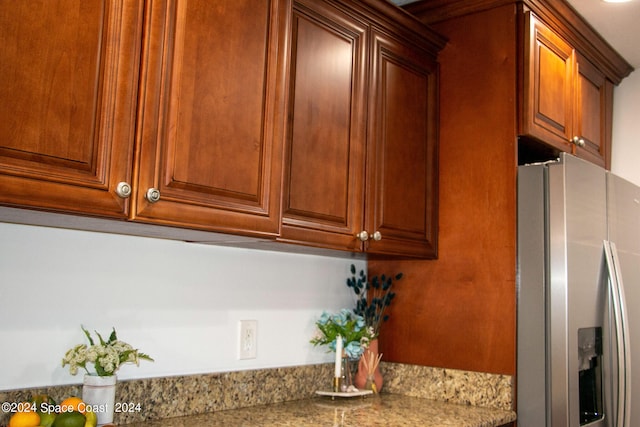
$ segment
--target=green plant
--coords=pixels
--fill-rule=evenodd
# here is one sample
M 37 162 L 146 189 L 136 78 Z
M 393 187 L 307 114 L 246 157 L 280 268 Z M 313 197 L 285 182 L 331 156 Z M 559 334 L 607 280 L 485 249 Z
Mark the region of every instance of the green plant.
M 356 305 L 354 312 L 364 318 L 366 325 L 373 328 L 374 335 L 378 337 L 381 324 L 388 320 L 389 316 L 385 312 L 386 308 L 390 305 L 396 295 L 392 290 L 394 280 L 399 280 L 403 277 L 403 273 L 399 273 L 394 276 L 374 276 L 369 282 L 363 269 L 356 276 L 356 268 L 352 263 L 351 268 L 352 277 L 347 278 L 347 286 L 352 289 L 356 297 Z
M 62 361 L 62 367 L 69 365 L 69 370 L 72 375 L 76 375 L 80 367 L 88 373 L 87 363 L 93 363 L 97 376 L 111 376 L 117 371 L 122 364 L 129 363 L 139 364 L 139 360 L 143 360 L 154 361 L 150 356 L 135 349 L 127 343 L 117 339 L 115 327 L 106 342 L 98 332 L 95 332 L 99 340 L 99 344 L 96 344 L 88 331 L 82 325 L 81 327 L 88 340 L 90 345 L 82 344 L 76 346 L 67 351 Z
M 370 341 L 373 337 L 372 329 L 366 326 L 364 318 L 362 316 L 355 314 L 353 310 L 343 309 L 339 313 L 333 314 L 323 312 L 316 324 L 317 329 L 316 333 L 310 342 L 315 346 L 322 345 L 327 345 L 330 351 L 336 352 L 336 341 L 339 337 L 343 340 L 344 351 L 350 359 L 354 360 L 359 358 L 368 346 Z

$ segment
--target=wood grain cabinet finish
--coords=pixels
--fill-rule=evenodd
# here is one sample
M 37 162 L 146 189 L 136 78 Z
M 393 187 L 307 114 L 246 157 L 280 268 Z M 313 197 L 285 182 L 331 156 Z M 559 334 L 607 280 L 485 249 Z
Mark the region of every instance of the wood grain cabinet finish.
M 365 229 L 374 234 L 365 243 L 365 249 L 370 252 L 393 255 L 411 255 L 422 258 L 435 258 L 437 254 L 438 200 L 438 68 L 434 59 L 410 44 L 394 37 L 388 32 L 373 30 L 373 51 L 372 80 L 370 84 L 370 96 L 368 129 L 369 141 L 367 156 L 367 185 L 365 195 Z M 376 232 L 381 233 L 380 240 L 376 240 Z
M 349 251 L 428 258 L 436 256 L 437 216 L 437 86 L 438 72 L 435 56 L 438 50 L 428 51 L 401 35 L 403 30 L 370 15 L 365 5 L 356 2 L 308 1 L 295 1 L 292 21 L 289 125 L 287 135 L 283 197 L 282 241 Z
M 562 87 L 574 72 L 570 61 L 575 60 L 582 74 L 597 83 L 597 78 L 586 73 L 580 54 L 612 83 L 617 84 L 633 69 L 563 0 L 423 0 L 407 6 L 407 10 L 448 38 L 449 42 L 438 57 L 441 73 L 440 85 L 439 212 L 438 261 L 393 260 L 368 260 L 368 276 L 404 272 L 395 301 L 389 308 L 389 321 L 384 324 L 380 336 L 380 349 L 386 361 L 512 375 L 516 375 L 517 209 L 517 171 L 522 125 L 525 57 L 524 50 L 525 31 L 524 16 L 529 10 L 559 37 L 544 45 L 544 68 L 554 68 L 556 79 L 546 80 L 545 89 L 562 100 L 561 108 L 544 104 L 539 110 L 567 128 L 574 119 L 567 111 L 572 102 L 571 97 Z M 558 43 L 571 46 L 564 53 Z M 586 136 L 594 130 L 583 129 L 581 133 Z M 549 145 L 538 140 L 534 147 Z
M 580 157 L 610 169 L 611 157 L 613 109 L 613 83 L 605 77 L 601 71 L 583 56 L 577 53 L 576 58 L 577 73 L 575 82 L 576 86 L 576 97 L 574 115 L 574 136 L 579 138 L 578 143 L 573 143 L 573 153 Z
M 146 2 L 134 0 L 92 1 L 51 0 L 38 6 L 30 2 L 1 2 L 0 7 L 0 109 L 0 204 L 112 217 L 172 226 L 272 237 L 279 232 L 281 167 L 284 118 L 284 47 L 290 3 L 286 0 L 215 2 L 200 0 L 174 0 Z M 130 197 L 119 197 L 116 190 L 120 182 L 129 183 Z
M 117 0 L 111 1 L 51 0 L 46 2 L 0 1 L 0 204 L 24 206 L 120 218 L 125 218 L 128 212 L 129 200 L 115 195 L 118 182 L 130 182 L 134 142 L 136 96 L 142 28 L 143 5 L 140 1 Z
M 280 197 L 284 78 L 283 49 L 288 9 L 288 1 L 271 0 L 267 1 L 243 0 L 216 2 L 207 0 L 151 1 L 147 16 L 139 111 L 140 151 L 134 207 L 131 216 L 135 220 L 243 234 L 273 236 L 279 231 Z M 156 203 L 148 194 L 149 189 L 160 197 Z
M 283 193 L 283 211 L 281 240 L 312 245 L 322 245 L 336 249 L 353 251 L 361 249 L 361 242 L 354 237 L 365 226 L 363 217 L 366 137 L 366 79 L 368 52 L 368 24 L 322 1 L 294 2 L 292 25 L 289 115 Z
M 444 39 L 391 4 L 380 0 L 299 0 L 243 0 L 214 2 L 207 0 L 118 0 L 93 2 L 52 0 L 39 6 L 23 2 L 0 3 L 0 169 L 0 204 L 266 238 L 318 247 L 371 253 L 432 257 L 436 255 L 437 204 L 437 53 L 444 45 Z
M 528 31 L 525 38 L 525 56 L 523 122 L 521 134 L 534 137 L 551 145 L 562 151 L 569 152 L 602 166 L 607 164 L 611 145 L 611 122 L 613 103 L 613 84 L 605 78 L 604 74 L 560 36 L 529 11 L 525 15 L 525 27 Z

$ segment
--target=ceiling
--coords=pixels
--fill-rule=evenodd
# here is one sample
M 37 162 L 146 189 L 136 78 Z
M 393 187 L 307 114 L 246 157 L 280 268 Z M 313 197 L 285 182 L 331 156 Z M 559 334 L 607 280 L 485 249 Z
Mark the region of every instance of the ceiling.
M 603 37 L 635 68 L 640 68 L 640 15 L 640 0 L 635 0 L 628 3 L 607 3 L 601 0 L 567 0 Z
M 569 4 L 590 23 L 593 28 L 636 69 L 640 69 L 640 0 L 634 0 L 628 3 L 607 3 L 602 0 L 568 0 Z M 418 0 L 390 0 L 395 4 L 400 5 L 412 3 Z

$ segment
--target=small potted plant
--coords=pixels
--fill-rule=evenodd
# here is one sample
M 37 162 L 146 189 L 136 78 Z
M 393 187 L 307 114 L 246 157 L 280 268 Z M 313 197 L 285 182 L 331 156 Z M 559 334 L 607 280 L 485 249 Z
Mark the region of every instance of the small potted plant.
M 82 368 L 85 372 L 82 397 L 86 404 L 101 409 L 97 413 L 99 425 L 112 423 L 115 397 L 116 378 L 116 372 L 123 364 L 132 364 L 139 365 L 140 360 L 154 361 L 150 356 L 135 349 L 129 344 L 118 339 L 114 327 L 107 341 L 97 332 L 98 343 L 96 343 L 87 330 L 81 325 L 82 330 L 86 336 L 89 344 L 79 344 L 68 350 L 62 360 L 62 367 L 69 366 L 69 370 L 72 375 L 76 375 Z M 88 371 L 91 364 L 96 372 Z
M 317 327 L 315 335 L 310 342 L 316 346 L 321 345 L 327 345 L 330 351 L 336 351 L 336 343 L 338 335 L 342 338 L 344 345 L 344 351 L 349 358 L 353 360 L 358 360 L 373 337 L 373 333 L 371 328 L 367 328 L 364 318 L 353 311 L 354 310 L 344 309 L 338 313 L 334 314 L 323 312 L 316 324 Z
M 342 385 L 343 391 L 352 391 L 353 385 L 350 365 L 350 361 L 355 361 L 359 360 L 373 337 L 373 330 L 367 326 L 363 317 L 348 309 L 344 309 L 335 314 L 323 312 L 316 324 L 316 333 L 310 342 L 315 346 L 322 345 L 326 345 L 329 351 L 336 352 L 337 349 L 341 349 L 341 354 L 336 354 L 336 377 L 338 377 L 338 371 L 341 366 L 344 370 L 344 382 Z

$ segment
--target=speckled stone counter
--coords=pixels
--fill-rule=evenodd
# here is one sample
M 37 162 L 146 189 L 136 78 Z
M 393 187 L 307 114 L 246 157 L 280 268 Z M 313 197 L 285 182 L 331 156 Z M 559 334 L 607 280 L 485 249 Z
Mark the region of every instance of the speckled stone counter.
M 210 417 L 213 413 L 215 419 L 263 412 L 265 407 L 270 412 L 284 410 L 305 415 L 322 411 L 316 404 L 329 403 L 334 412 L 342 405 L 369 404 L 392 408 L 382 412 L 387 416 L 410 419 L 413 410 L 417 416 L 424 412 L 428 419 L 441 420 L 437 413 L 453 415 L 454 424 L 418 424 L 423 425 L 487 426 L 500 425 L 505 418 L 513 415 L 513 380 L 511 376 L 383 362 L 380 367 L 385 381 L 382 402 L 328 402 L 315 398 L 315 390 L 330 390 L 334 367 L 332 363 L 278 368 L 153 378 L 119 381 L 116 390 L 116 403 L 133 411 L 115 411 L 114 420 L 118 425 L 155 425 L 172 426 L 166 422 L 178 422 L 175 426 L 190 425 L 202 425 L 193 417 Z M 0 402 L 20 402 L 29 400 L 34 394 L 48 394 L 57 402 L 68 396 L 81 396 L 81 384 L 68 385 L 6 391 L 0 391 Z M 355 417 L 369 416 L 357 408 L 352 408 L 343 415 Z M 0 426 L 5 426 L 11 414 L 0 411 Z M 274 424 L 268 424 L 265 418 L 266 425 L 286 425 L 281 418 Z M 188 417 L 191 421 L 181 424 L 178 417 Z M 464 424 L 469 420 L 479 419 L 480 423 Z M 492 423 L 494 415 L 498 417 L 496 423 Z M 158 424 L 151 424 L 156 420 L 163 420 Z M 210 425 L 236 425 L 223 423 Z M 398 400 L 405 395 L 407 400 Z M 318 417 L 327 417 L 325 412 Z
M 211 427 L 254 427 L 289 426 L 304 427 L 308 426 L 361 427 L 389 426 L 456 427 L 485 427 L 500 426 L 516 420 L 516 414 L 511 411 L 442 402 L 420 398 L 383 393 L 377 397 L 342 399 L 331 400 L 331 398 L 321 397 L 225 411 L 129 424 L 127 427 L 190 427 L 194 426 Z

